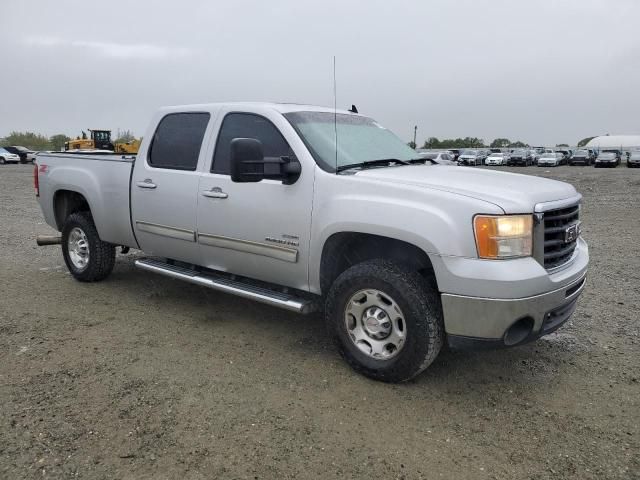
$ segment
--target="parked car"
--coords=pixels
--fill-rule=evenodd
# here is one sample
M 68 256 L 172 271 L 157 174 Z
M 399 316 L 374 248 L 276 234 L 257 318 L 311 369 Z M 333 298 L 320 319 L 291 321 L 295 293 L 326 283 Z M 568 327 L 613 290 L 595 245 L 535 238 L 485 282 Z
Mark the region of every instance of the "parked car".
M 450 149 L 449 151 L 453 156 L 455 161 L 458 161 L 460 154 L 461 156 L 462 150 L 458 149 Z
M 622 150 L 618 149 L 605 149 L 600 152 L 602 153 L 613 153 L 618 161 L 618 166 L 621 162 L 622 158 Z
M 500 152 L 501 153 L 492 153 L 487 157 L 485 161 L 485 165 L 504 166 L 508 164 L 509 158 L 509 154 Z
M 529 150 L 523 149 L 515 149 L 510 155 L 508 163 L 509 165 L 520 166 L 529 166 L 533 164 L 533 161 Z
M 558 153 L 561 153 L 563 157 L 563 164 L 567 164 L 573 153 L 573 150 L 565 148 L 561 148 L 554 150 Z
M 420 153 L 420 157 L 428 161 L 433 164 L 444 165 L 458 165 L 455 161 L 453 156 L 447 152 L 424 152 Z
M 6 146 L 5 149 L 11 153 L 18 155 L 20 159 L 20 163 L 32 163 L 35 158 L 35 152 L 22 146 Z
M 19 155 L 12 153 L 5 148 L 0 147 L 0 164 L 15 163 L 19 163 L 20 159 Z
M 532 149 L 531 150 L 530 148 L 529 153 L 531 157 L 532 165 L 537 165 L 537 161 L 541 155 L 541 154 L 538 150 Z
M 589 150 L 585 149 L 580 149 L 575 152 L 569 160 L 568 164 L 572 166 L 577 164 L 583 165 L 590 166 L 593 160 L 592 156 Z
M 627 167 L 640 167 L 640 151 L 633 151 L 629 153 L 631 154 L 630 155 L 627 160 Z
M 472 166 L 482 165 L 482 159 L 480 153 L 476 150 L 468 149 L 463 151 L 463 152 L 458 158 L 458 162 L 463 165 Z
M 615 168 L 619 165 L 621 161 L 619 157 L 613 152 L 601 152 L 595 160 L 595 167 L 611 167 Z
M 540 167 L 546 166 L 555 167 L 560 165 L 564 163 L 564 159 L 562 154 L 558 152 L 554 152 L 550 153 L 544 153 L 538 160 L 537 166 Z
M 33 171 L 36 194 L 46 222 L 61 233 L 62 256 L 72 276 L 83 283 L 106 279 L 114 267 L 117 246 L 142 250 L 153 257 L 134 259 L 140 269 L 301 313 L 323 309 L 330 334 L 344 358 L 356 371 L 378 380 L 397 382 L 410 379 L 432 364 L 446 341 L 454 348 L 521 345 L 554 331 L 570 318 L 585 283 L 589 249 L 580 234 L 580 195 L 569 183 L 475 168 L 459 174 L 458 168 L 410 164 L 417 152 L 370 118 L 347 111 L 292 104 L 236 103 L 164 108 L 154 116 L 135 160 L 121 155 L 39 154 Z M 337 129 L 338 149 L 328 133 Z M 57 238 L 40 239 L 54 244 Z

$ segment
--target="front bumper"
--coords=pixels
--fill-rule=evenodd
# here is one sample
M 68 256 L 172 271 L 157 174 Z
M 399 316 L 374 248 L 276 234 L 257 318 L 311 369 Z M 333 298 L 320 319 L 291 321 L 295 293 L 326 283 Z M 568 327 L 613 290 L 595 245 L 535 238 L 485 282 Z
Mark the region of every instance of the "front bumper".
M 449 345 L 456 349 L 474 349 L 508 347 L 528 343 L 554 331 L 564 324 L 572 315 L 576 307 L 578 299 L 586 283 L 586 274 L 576 281 L 562 288 L 545 294 L 519 299 L 498 299 L 469 297 L 442 294 L 442 304 L 447 326 L 453 328 L 456 332 L 456 327 L 451 325 L 453 319 L 458 319 L 459 324 L 465 325 L 459 330 L 465 334 L 447 332 Z
M 580 236 L 571 262 L 548 272 L 538 261 L 531 257 L 506 261 L 488 260 L 448 257 L 433 257 L 432 262 L 438 275 L 438 283 L 440 290 L 445 328 L 450 344 L 455 347 L 489 347 L 518 345 L 533 340 L 558 328 L 571 316 L 585 284 L 589 259 L 588 246 Z

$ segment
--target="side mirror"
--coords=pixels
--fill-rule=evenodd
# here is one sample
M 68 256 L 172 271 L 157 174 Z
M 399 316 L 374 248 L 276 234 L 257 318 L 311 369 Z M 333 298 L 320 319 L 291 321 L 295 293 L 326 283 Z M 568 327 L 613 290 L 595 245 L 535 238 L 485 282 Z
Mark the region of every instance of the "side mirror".
M 250 138 L 234 138 L 230 144 L 230 168 L 231 178 L 233 182 L 243 183 L 250 182 L 258 182 L 264 179 L 271 179 L 282 180 L 283 184 L 290 184 L 295 183 L 301 172 L 301 166 L 297 159 L 293 157 L 264 157 L 262 144 L 259 140 Z
M 263 150 L 261 142 L 256 139 L 246 138 L 234 138 L 230 144 L 230 171 L 232 181 L 240 183 L 249 182 L 260 182 L 264 177 L 264 159 Z

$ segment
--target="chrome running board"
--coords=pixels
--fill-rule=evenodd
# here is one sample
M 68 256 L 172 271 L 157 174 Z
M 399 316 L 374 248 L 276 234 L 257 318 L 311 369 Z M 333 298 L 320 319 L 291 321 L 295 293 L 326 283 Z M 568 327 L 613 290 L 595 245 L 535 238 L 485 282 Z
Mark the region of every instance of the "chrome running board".
M 212 272 L 202 272 L 171 264 L 161 260 L 149 258 L 135 260 L 135 265 L 141 269 L 199 285 L 220 291 L 299 313 L 309 313 L 316 310 L 317 304 L 313 300 L 303 298 L 287 293 L 280 292 L 234 279 Z

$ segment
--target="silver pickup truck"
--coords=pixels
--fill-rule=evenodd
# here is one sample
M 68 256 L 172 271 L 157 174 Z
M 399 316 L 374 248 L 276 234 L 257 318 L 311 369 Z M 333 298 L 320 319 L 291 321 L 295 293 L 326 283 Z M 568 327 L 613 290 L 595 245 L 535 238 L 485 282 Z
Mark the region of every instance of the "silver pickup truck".
M 580 196 L 571 185 L 553 180 L 474 168 L 431 165 L 373 119 L 351 112 L 296 104 L 232 103 L 163 108 L 154 116 L 137 156 L 56 153 L 38 154 L 35 170 L 36 191 L 46 222 L 59 231 L 64 259 L 72 275 L 79 281 L 101 281 L 114 268 L 116 247 L 140 249 L 148 256 L 134 262 L 142 269 L 301 313 L 323 309 L 330 334 L 347 362 L 356 370 L 375 379 L 394 382 L 411 379 L 431 364 L 445 342 L 455 348 L 516 346 L 556 330 L 572 315 L 585 282 L 589 249 L 580 234 Z

